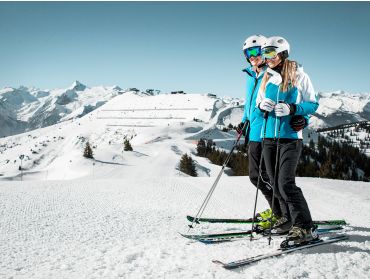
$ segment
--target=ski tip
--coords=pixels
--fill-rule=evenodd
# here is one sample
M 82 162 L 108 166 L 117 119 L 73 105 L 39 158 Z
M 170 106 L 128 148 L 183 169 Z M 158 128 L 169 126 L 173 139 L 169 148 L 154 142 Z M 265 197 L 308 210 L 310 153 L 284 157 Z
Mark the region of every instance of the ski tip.
M 189 235 L 179 232 L 177 233 L 179 234 L 183 237 L 190 239 L 189 236 Z
M 219 240 L 205 239 L 198 239 L 200 240 L 196 240 L 204 244 L 216 244 L 230 242 L 233 240 L 223 239 Z
M 193 242 L 198 241 L 194 239 L 190 236 L 192 235 L 185 234 L 180 232 L 178 232 L 181 236 L 187 239 L 188 241 Z
M 223 268 L 226 264 L 224 262 L 217 260 L 212 260 L 212 263 L 223 266 Z
M 217 260 L 212 260 L 213 263 L 222 267 L 225 269 L 230 270 L 240 267 L 239 265 L 229 264 L 231 263 L 225 263 L 221 261 Z
M 201 223 L 199 221 L 199 219 L 195 219 L 195 218 L 189 215 L 186 216 L 186 217 L 188 221 L 197 223 L 197 224 Z

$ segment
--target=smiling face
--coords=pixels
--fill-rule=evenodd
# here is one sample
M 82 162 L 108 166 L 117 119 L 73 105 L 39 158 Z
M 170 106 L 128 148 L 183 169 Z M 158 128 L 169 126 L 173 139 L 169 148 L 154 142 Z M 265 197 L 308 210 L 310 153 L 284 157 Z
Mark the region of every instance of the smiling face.
M 272 58 L 266 58 L 266 62 L 269 67 L 269 68 L 273 68 L 277 66 L 282 60 L 280 56 L 281 55 L 276 55 L 276 57 Z
M 264 59 L 263 59 L 261 51 L 261 46 L 252 46 L 254 47 L 247 48 L 243 50 L 245 56 L 247 60 L 248 60 L 252 67 L 256 67 L 260 66 L 263 62 Z
M 263 63 L 263 59 L 261 55 L 257 56 L 253 56 L 249 58 L 250 63 L 253 67 L 257 67 Z

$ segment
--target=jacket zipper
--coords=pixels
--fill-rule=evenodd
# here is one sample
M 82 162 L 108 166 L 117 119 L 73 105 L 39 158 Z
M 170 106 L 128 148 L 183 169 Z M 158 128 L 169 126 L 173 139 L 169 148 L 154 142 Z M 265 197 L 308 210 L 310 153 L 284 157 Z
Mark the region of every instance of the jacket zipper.
M 254 87 L 252 93 L 252 95 L 250 101 L 249 114 L 249 118 L 251 118 L 251 105 L 255 92 L 256 87 L 258 83 L 258 79 L 256 78 L 255 77 L 255 82 Z

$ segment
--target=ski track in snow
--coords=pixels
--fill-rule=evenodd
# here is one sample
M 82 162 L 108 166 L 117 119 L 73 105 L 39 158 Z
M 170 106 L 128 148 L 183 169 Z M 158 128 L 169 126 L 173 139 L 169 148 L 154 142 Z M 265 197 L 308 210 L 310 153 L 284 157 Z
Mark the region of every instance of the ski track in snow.
M 297 179 L 305 194 L 315 219 L 327 219 L 344 218 L 352 224 L 348 229 L 349 241 L 318 247 L 275 258 L 267 259 L 252 265 L 232 271 L 226 270 L 212 263 L 212 259 L 230 261 L 270 251 L 278 247 L 281 238 L 275 238 L 269 248 L 266 238 L 254 241 L 244 240 L 221 244 L 207 245 L 184 239 L 177 232 L 187 232 L 186 215 L 197 211 L 215 178 L 193 178 L 158 177 L 114 180 L 83 180 L 61 181 L 0 182 L 0 278 L 210 278 L 370 278 L 370 207 L 368 202 L 370 197 L 369 183 L 340 181 L 306 178 Z M 222 177 L 204 216 L 231 217 L 251 217 L 255 190 L 247 177 Z M 193 232 L 214 232 L 249 229 L 250 225 L 232 225 L 200 224 Z M 257 209 L 264 210 L 267 205 L 260 197 Z

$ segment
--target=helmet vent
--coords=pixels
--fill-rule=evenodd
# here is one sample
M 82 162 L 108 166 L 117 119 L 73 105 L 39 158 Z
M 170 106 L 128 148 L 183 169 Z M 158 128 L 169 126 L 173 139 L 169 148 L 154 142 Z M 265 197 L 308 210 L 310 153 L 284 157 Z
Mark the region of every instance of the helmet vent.
M 253 43 L 256 43 L 258 41 L 254 40 L 253 39 Z
M 276 42 L 283 44 L 284 42 L 284 40 L 282 39 L 280 39 Z

